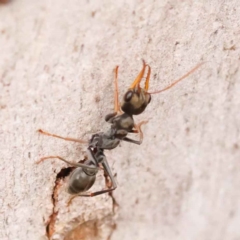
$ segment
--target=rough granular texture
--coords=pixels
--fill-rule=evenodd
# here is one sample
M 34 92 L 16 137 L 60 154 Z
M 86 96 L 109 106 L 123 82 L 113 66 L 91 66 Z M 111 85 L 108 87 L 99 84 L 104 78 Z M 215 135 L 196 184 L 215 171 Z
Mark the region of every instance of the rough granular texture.
M 151 240 L 191 239 L 232 240 L 240 239 L 239 223 L 240 219 L 239 195 L 240 183 L 240 93 L 240 73 L 239 68 L 240 44 L 240 5 L 238 0 L 222 1 L 167 0 L 157 1 L 48 1 L 14 0 L 0 6 L 0 163 L 1 173 L 0 190 L 1 221 L 0 239 L 46 239 L 46 225 L 53 211 L 52 195 L 57 175 L 67 164 L 54 159 L 35 165 L 36 161 L 45 156 L 58 155 L 75 162 L 84 159 L 86 146 L 41 135 L 36 131 L 40 128 L 55 134 L 87 140 L 92 134 L 110 127 L 104 120 L 105 115 L 113 112 L 113 68 L 119 64 L 119 90 L 121 99 L 141 69 L 143 58 L 152 68 L 150 91 L 163 88 L 201 62 L 206 62 L 203 66 L 183 81 L 164 93 L 152 95 L 152 100 L 144 113 L 134 118 L 137 123 L 144 120 L 150 120 L 143 128 L 144 138 L 141 146 L 122 142 L 120 147 L 106 152 L 110 167 L 116 176 L 118 187 L 113 194 L 113 198 L 107 194 L 92 198 L 75 198 L 68 208 L 69 195 L 66 191 L 67 177 L 58 189 L 57 203 L 54 211 L 58 213 L 54 221 L 53 239 L 65 239 L 75 232 L 91 236 L 99 235 L 112 240 L 124 239 Z M 99 190 L 105 187 L 104 173 L 100 170 L 92 190 Z M 111 215 L 107 223 L 100 221 Z M 114 203 L 118 204 L 113 213 Z

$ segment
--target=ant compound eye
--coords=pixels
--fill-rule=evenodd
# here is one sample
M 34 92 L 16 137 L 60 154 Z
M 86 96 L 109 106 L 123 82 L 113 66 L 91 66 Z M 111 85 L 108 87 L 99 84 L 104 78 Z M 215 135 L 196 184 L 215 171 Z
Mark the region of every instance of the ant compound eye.
M 129 90 L 129 92 L 128 90 L 124 97 L 124 101 L 127 102 L 129 102 L 131 99 L 133 95 L 133 91 Z

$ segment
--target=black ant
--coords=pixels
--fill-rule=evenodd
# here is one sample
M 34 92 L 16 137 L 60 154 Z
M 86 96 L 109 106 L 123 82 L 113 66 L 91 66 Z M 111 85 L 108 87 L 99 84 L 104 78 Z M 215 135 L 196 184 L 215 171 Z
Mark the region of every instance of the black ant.
M 40 129 L 39 132 L 46 135 L 63 139 L 68 141 L 72 141 L 82 143 L 88 143 L 87 154 L 88 152 L 88 159 L 83 163 L 77 163 L 66 160 L 59 156 L 50 156 L 41 158 L 38 162 L 39 163 L 47 159 L 56 158 L 65 162 L 77 168 L 71 173 L 67 192 L 76 196 L 90 197 L 113 191 L 117 186 L 106 158 L 104 154 L 104 150 L 109 149 L 113 149 L 117 147 L 122 140 L 140 145 L 142 143 L 143 135 L 141 129 L 141 125 L 147 123 L 147 121 L 143 121 L 138 124 L 134 123 L 133 115 L 141 114 L 144 111 L 151 100 L 151 94 L 154 94 L 162 92 L 172 87 L 195 71 L 198 68 L 203 64 L 199 64 L 183 76 L 165 88 L 154 92 L 148 92 L 151 70 L 150 66 L 146 64 L 144 60 L 142 69 L 124 96 L 122 106 L 119 105 L 118 94 L 118 65 L 115 69 L 115 80 L 114 113 L 106 115 L 105 120 L 111 124 L 111 128 L 107 132 L 102 132 L 92 135 L 92 136 L 89 142 L 75 138 L 63 137 L 53 134 L 51 134 Z M 85 192 L 91 188 L 95 181 L 97 173 L 101 164 L 107 176 L 109 176 L 112 183 L 111 187 L 104 190 L 93 192 Z M 140 133 L 140 140 L 134 140 L 127 137 L 128 133 Z M 148 69 L 144 88 L 140 88 L 140 83 L 144 76 L 146 68 Z

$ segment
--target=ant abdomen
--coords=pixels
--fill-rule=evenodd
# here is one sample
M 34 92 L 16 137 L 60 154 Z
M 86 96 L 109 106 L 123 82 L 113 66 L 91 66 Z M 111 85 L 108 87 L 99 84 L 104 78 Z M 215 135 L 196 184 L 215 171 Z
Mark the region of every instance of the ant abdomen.
M 87 170 L 80 167 L 78 167 L 71 173 L 69 181 L 68 189 L 68 193 L 71 194 L 77 194 L 83 192 L 84 192 L 90 189 L 94 183 L 96 179 L 96 173 L 91 172 L 89 171 L 85 171 Z

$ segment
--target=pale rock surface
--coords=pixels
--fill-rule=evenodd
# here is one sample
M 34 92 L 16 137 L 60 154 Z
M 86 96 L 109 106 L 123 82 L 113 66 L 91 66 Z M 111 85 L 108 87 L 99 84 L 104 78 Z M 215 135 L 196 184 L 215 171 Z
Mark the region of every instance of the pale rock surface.
M 119 85 L 121 98 L 142 67 L 142 57 L 152 68 L 150 90 L 163 88 L 201 62 L 206 62 L 199 70 L 167 92 L 152 96 L 152 102 L 144 113 L 136 118 L 136 122 L 151 119 L 143 128 L 144 140 L 141 146 L 125 143 L 116 149 L 106 152 L 111 168 L 117 175 L 118 188 L 113 194 L 119 206 L 112 213 L 112 199 L 107 195 L 90 198 L 76 198 L 70 208 L 65 207 L 70 196 L 65 192 L 66 183 L 58 189 L 58 201 L 55 208 L 58 213 L 52 238 L 69 240 L 73 234 L 67 232 L 83 223 L 79 234 L 89 239 L 108 239 L 167 240 L 177 239 L 196 240 L 240 240 L 240 71 L 240 5 L 238 0 L 222 1 L 189 0 L 183 1 L 172 0 L 154 1 L 92 1 L 66 0 L 48 1 L 13 0 L 8 4 L 0 5 L 0 158 L 1 177 L 0 186 L 1 225 L 0 240 L 45 239 L 46 223 L 53 210 L 52 195 L 57 173 L 67 165 L 57 160 L 47 161 L 39 165 L 34 164 L 42 156 L 59 155 L 73 161 L 83 159 L 85 146 L 40 135 L 35 131 L 40 128 L 56 134 L 87 139 L 94 133 L 109 127 L 104 121 L 104 116 L 113 110 L 113 68 L 119 64 Z M 104 188 L 104 180 L 100 172 L 93 189 Z

